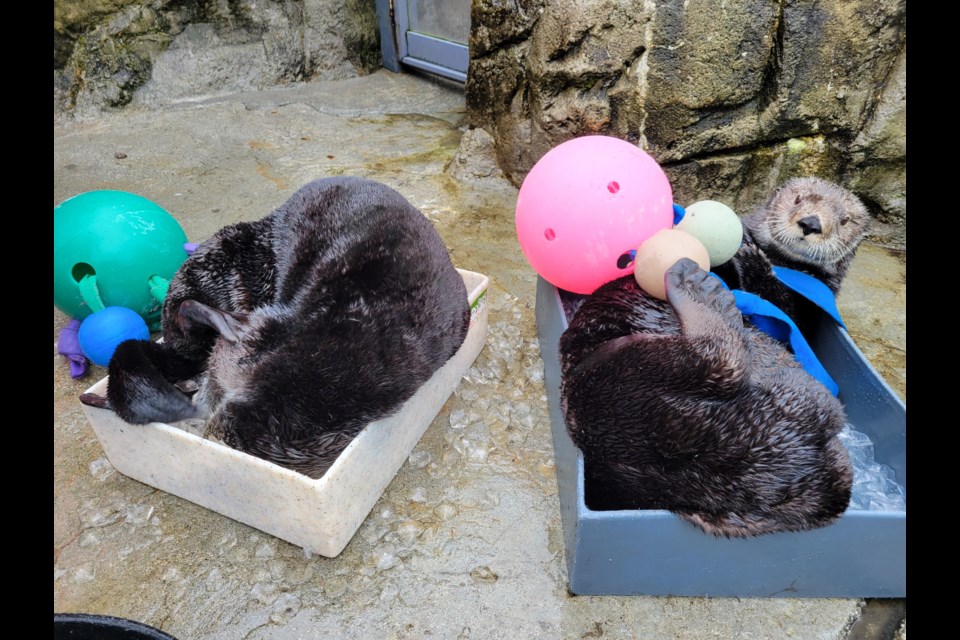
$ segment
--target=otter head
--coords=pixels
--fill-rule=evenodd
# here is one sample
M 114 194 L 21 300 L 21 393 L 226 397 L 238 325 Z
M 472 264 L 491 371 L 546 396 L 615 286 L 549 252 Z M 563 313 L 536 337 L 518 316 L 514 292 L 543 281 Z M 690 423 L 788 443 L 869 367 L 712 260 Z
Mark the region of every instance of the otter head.
M 277 340 L 277 333 L 285 331 L 286 325 L 280 321 L 281 312 L 268 306 L 249 314 L 232 313 L 208 306 L 194 300 L 185 300 L 180 305 L 177 318 L 178 326 L 184 333 L 196 331 L 198 327 L 205 327 L 219 334 L 209 358 L 207 378 L 197 398 L 197 403 L 208 414 L 213 413 L 228 388 L 233 397 L 242 396 L 252 393 L 252 371 L 264 356 L 266 343 Z
M 830 269 L 839 264 L 850 260 L 865 235 L 870 216 L 859 199 L 841 186 L 819 178 L 804 177 L 790 180 L 778 189 L 762 209 L 763 217 L 755 228 L 762 245 L 772 246 L 790 258 Z

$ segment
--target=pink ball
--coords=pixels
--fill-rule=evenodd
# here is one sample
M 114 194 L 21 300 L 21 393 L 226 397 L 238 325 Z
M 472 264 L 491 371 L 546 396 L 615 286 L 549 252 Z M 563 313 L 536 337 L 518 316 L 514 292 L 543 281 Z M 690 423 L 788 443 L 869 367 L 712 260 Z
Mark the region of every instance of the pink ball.
M 673 227 L 673 196 L 668 179 L 656 161 L 643 150 L 627 142 L 607 136 L 586 136 L 567 141 L 550 150 L 532 168 L 520 188 L 516 209 L 516 227 L 520 246 L 533 269 L 554 286 L 576 293 L 589 294 L 602 284 L 633 272 L 628 253 L 659 230 Z

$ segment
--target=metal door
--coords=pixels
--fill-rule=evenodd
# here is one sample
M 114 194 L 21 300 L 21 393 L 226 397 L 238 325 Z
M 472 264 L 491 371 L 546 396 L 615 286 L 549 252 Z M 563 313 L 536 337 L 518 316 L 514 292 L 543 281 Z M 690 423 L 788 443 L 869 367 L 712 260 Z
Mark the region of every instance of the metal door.
M 401 71 L 401 64 L 424 70 L 465 83 L 468 64 L 468 45 L 470 25 L 470 0 L 377 0 L 377 10 L 380 29 L 384 66 L 393 71 Z

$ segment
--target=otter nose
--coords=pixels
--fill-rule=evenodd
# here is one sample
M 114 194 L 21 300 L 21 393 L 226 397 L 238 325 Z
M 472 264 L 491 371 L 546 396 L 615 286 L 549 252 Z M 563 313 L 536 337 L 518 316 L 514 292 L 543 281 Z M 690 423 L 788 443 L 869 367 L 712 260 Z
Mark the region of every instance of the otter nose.
M 822 229 L 819 217 L 815 216 L 809 216 L 799 220 L 797 223 L 802 230 L 804 237 L 812 233 L 822 233 Z

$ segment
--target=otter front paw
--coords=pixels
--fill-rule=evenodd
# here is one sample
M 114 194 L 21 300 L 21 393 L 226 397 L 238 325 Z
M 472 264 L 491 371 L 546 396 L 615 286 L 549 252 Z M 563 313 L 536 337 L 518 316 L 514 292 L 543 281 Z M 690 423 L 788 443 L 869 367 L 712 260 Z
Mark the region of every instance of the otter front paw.
M 772 264 L 764 252 L 755 244 L 745 242 L 742 247 L 738 250 L 734 264 L 741 284 L 740 288 L 746 289 L 750 288 L 744 284 L 753 279 L 765 279 L 774 277 L 773 273 Z
M 742 315 L 738 309 L 733 295 L 726 289 L 721 281 L 699 268 L 695 262 L 686 258 L 677 261 L 665 274 L 667 300 L 672 306 L 680 319 L 685 334 L 689 335 L 715 332 L 714 324 L 718 319 L 733 328 L 740 330 L 743 326 Z

